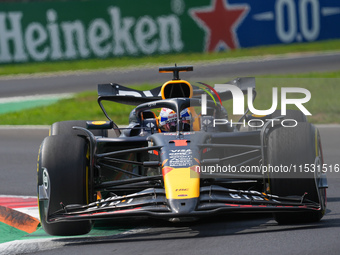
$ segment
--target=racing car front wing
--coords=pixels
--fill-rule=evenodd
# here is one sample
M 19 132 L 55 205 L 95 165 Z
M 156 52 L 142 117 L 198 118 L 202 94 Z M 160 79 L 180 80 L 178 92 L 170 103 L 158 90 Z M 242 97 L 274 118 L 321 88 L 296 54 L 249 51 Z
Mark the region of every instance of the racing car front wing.
M 201 187 L 198 206 L 190 211 L 179 213 L 171 209 L 169 205 L 169 201 L 166 197 L 164 189 L 158 188 L 149 188 L 142 191 L 124 196 L 112 196 L 108 198 L 98 200 L 87 205 L 65 205 L 61 202 L 61 209 L 55 212 L 48 212 L 46 222 L 51 223 L 67 221 L 75 221 L 95 219 L 105 219 L 118 217 L 135 216 L 148 216 L 148 217 L 165 219 L 187 217 L 200 217 L 209 216 L 216 214 L 242 212 L 293 212 L 302 211 L 321 210 L 320 204 L 305 199 L 305 195 L 294 197 L 280 197 L 273 195 L 251 190 L 246 191 L 230 189 L 215 185 L 208 186 Z M 44 209 L 48 210 L 49 199 L 46 193 L 39 196 L 40 200 L 44 202 Z M 186 206 L 186 203 L 190 203 L 189 199 L 177 199 L 181 206 Z M 43 187 L 39 187 L 40 192 L 42 192 Z

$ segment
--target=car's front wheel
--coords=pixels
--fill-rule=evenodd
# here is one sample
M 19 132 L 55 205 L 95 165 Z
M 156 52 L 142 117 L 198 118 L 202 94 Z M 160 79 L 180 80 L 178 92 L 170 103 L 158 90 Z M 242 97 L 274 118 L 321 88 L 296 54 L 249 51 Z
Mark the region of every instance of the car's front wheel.
M 45 138 L 40 148 L 38 162 L 38 190 L 41 189 L 49 190 L 48 200 L 46 200 L 38 193 L 39 209 L 41 223 L 47 234 L 65 236 L 74 235 L 79 235 L 88 233 L 91 229 L 92 223 L 88 220 L 76 222 L 66 222 L 48 223 L 46 220 L 47 216 L 47 206 L 49 214 L 53 213 L 61 209 L 61 202 L 63 205 L 76 204 L 86 204 L 89 202 L 88 177 L 88 168 L 89 164 L 88 153 L 88 145 L 85 139 L 74 135 L 54 135 Z
M 319 221 L 325 213 L 326 207 L 326 191 L 321 171 L 321 167 L 323 163 L 322 150 L 318 131 L 313 124 L 306 123 L 300 123 L 295 127 L 281 127 L 276 129 L 271 132 L 268 138 L 267 154 L 268 160 L 268 166 L 275 167 L 282 170 L 269 172 L 269 186 L 271 194 L 282 196 L 304 196 L 305 199 L 318 203 L 320 206 L 320 210 L 310 211 L 301 213 L 297 212 L 292 213 L 286 212 L 275 213 L 274 217 L 278 223 L 283 224 L 291 223 L 312 222 Z

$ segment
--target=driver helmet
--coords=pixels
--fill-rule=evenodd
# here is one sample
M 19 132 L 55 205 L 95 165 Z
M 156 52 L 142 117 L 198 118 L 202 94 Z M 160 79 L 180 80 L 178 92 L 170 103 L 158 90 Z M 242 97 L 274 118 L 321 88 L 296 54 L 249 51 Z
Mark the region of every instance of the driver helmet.
M 162 108 L 159 117 L 159 127 L 162 132 L 172 132 L 176 131 L 177 119 L 177 113 L 171 109 L 167 108 Z M 191 116 L 188 107 L 180 112 L 180 116 L 182 121 L 182 131 L 190 131 L 190 124 Z

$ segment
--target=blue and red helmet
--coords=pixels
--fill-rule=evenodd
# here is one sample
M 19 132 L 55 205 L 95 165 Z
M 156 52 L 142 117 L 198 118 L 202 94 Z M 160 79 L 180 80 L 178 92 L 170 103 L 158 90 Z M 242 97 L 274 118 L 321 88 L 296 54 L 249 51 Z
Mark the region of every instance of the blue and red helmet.
M 171 109 L 167 108 L 162 108 L 160 113 L 159 116 L 159 127 L 162 132 L 172 132 L 176 131 L 177 119 L 177 113 Z M 190 131 L 190 124 L 191 116 L 188 107 L 180 112 L 180 117 L 182 125 L 182 131 Z

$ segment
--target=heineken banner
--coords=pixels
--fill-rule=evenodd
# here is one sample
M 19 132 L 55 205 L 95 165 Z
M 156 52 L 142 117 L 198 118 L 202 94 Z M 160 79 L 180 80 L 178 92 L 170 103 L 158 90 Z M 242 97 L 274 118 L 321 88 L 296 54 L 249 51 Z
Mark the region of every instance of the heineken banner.
M 75 1 L 45 1 L 0 3 L 0 64 L 22 62 L 67 60 L 95 58 L 109 58 L 121 56 L 134 56 L 186 52 L 207 52 L 229 50 L 237 48 L 276 44 L 285 44 L 297 42 L 309 42 L 336 38 L 340 38 L 340 1 L 328 0 L 164 0 L 97 0 Z

